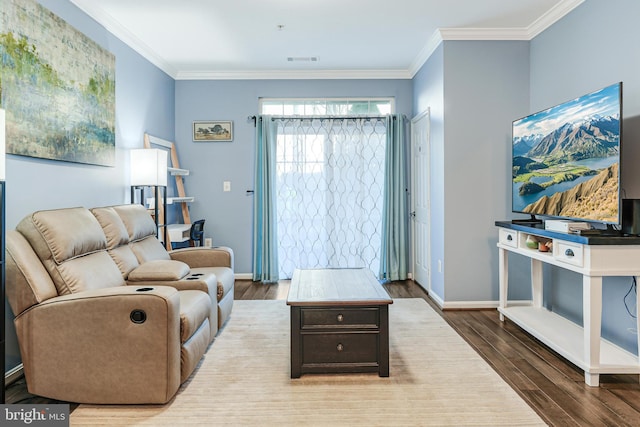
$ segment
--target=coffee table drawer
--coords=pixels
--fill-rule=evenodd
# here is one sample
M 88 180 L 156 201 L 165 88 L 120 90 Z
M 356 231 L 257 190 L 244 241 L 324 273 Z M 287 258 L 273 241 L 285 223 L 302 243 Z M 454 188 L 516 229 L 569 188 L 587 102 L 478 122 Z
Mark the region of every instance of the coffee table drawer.
M 377 328 L 379 325 L 379 308 L 371 307 L 373 308 L 359 308 L 355 309 L 345 308 L 305 308 L 301 309 L 301 329 L 324 327 L 348 327 Z
M 308 334 L 302 336 L 302 362 L 303 366 L 310 364 L 357 363 L 362 364 L 378 362 L 378 333 L 338 333 L 336 334 Z

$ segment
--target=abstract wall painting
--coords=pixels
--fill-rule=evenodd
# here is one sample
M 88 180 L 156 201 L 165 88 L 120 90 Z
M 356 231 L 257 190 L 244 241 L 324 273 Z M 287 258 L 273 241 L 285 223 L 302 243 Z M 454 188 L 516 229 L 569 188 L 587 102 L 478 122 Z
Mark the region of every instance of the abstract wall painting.
M 115 166 L 115 57 L 90 39 L 34 0 L 0 0 L 0 106 L 6 110 L 6 153 L 32 157 L 105 166 Z

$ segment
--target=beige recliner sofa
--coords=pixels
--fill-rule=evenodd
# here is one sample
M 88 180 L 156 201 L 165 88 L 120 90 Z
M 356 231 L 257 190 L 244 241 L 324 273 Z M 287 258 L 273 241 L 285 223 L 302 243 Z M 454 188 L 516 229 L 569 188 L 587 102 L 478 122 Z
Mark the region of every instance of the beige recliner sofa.
M 15 324 L 29 393 L 64 401 L 83 403 L 115 404 L 166 403 L 192 373 L 222 324 L 229 317 L 233 303 L 233 252 L 227 248 L 192 248 L 168 252 L 155 237 L 155 223 L 141 205 L 123 205 L 96 209 L 74 208 L 36 212 L 24 218 L 6 237 L 6 280 L 7 296 L 15 317 Z

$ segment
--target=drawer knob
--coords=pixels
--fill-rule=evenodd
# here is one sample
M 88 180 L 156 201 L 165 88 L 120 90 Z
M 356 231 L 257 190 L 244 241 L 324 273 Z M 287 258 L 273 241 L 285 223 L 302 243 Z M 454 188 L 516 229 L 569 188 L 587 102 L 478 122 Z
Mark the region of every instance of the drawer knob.
M 337 321 L 339 322 L 343 322 L 344 318 L 342 314 L 338 314 L 337 317 Z
M 338 352 L 342 352 L 344 348 L 342 344 L 340 342 L 337 346 L 337 350 Z
M 569 257 L 573 257 L 575 255 L 574 252 L 570 249 L 566 249 L 565 254 L 565 256 Z
M 513 239 L 512 235 L 507 235 L 506 240 L 508 241 L 512 241 Z

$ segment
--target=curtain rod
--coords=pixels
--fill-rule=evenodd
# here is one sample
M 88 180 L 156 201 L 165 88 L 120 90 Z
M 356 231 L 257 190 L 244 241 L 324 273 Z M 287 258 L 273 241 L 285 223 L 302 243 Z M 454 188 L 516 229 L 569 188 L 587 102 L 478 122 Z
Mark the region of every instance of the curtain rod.
M 271 120 L 290 119 L 312 120 L 335 119 L 341 120 L 352 119 L 357 119 L 376 120 L 383 119 L 387 117 L 386 115 L 378 116 L 359 116 L 354 116 L 271 116 Z M 248 116 L 247 121 L 253 121 L 255 127 L 257 116 Z M 393 119 L 396 120 L 396 115 L 392 115 Z M 403 114 L 402 117 L 406 117 Z

